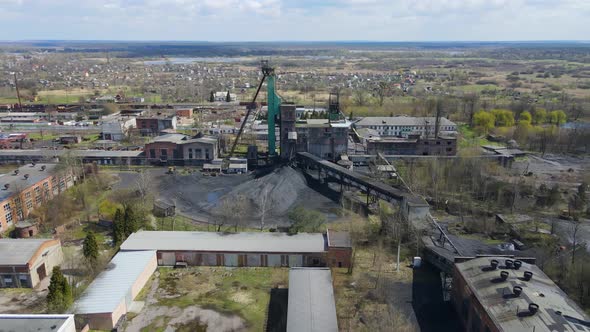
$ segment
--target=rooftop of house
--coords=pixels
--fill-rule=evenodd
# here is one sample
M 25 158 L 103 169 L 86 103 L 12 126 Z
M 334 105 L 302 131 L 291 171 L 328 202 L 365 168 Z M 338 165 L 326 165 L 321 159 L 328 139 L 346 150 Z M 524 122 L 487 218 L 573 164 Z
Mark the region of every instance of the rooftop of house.
M 299 253 L 316 253 L 325 251 L 325 243 L 323 233 L 302 233 L 291 235 L 284 233 L 262 233 L 258 232 L 250 233 L 246 232 L 236 233 L 230 233 L 171 231 L 142 231 L 131 234 L 121 246 L 121 250 L 177 250 L 200 251 L 231 252 L 254 252 Z
M 59 244 L 59 241 L 51 239 L 0 239 L 0 266 L 25 265 L 33 258 L 46 242 L 52 242 L 56 245 Z
M 36 332 L 41 331 L 55 332 L 62 331 L 62 328 L 66 326 L 72 326 L 74 329 L 74 315 L 41 314 L 2 314 L 0 317 L 0 331 Z
M 416 126 L 435 125 L 436 119 L 435 117 L 418 117 L 398 116 L 393 117 L 367 117 L 363 118 L 355 123 L 356 126 L 384 126 L 382 125 L 391 126 Z M 456 126 L 456 124 L 449 120 L 444 117 L 440 117 L 440 126 Z
M 550 331 L 554 332 L 569 331 L 590 331 L 590 322 L 588 316 L 547 276 L 535 265 L 520 261 L 522 265 L 519 269 L 506 267 L 506 257 L 480 257 L 455 264 L 457 270 L 497 327 L 503 331 Z M 529 311 L 529 306 L 532 302 L 539 307 L 536 313 Z M 513 291 L 515 286 L 521 287 L 522 293 L 517 297 Z M 496 269 L 491 267 L 491 260 L 495 260 L 499 263 Z M 527 281 L 524 275 L 525 272 L 532 272 L 532 277 Z M 506 272 L 508 276 L 505 280 L 501 278 L 501 272 Z
M 337 247 L 350 248 L 352 247 L 352 243 L 349 232 L 343 232 L 328 230 L 327 233 L 328 246 L 331 247 Z
M 0 202 L 18 193 L 51 176 L 56 166 L 55 164 L 29 164 L 20 167 L 12 172 L 4 174 L 0 174 Z
M 167 134 L 155 137 L 149 143 L 163 142 L 167 142 L 177 144 L 200 143 L 204 143 L 213 144 L 218 141 L 212 137 L 199 137 L 195 138 L 184 134 L 173 133 Z
M 109 313 L 115 311 L 117 307 L 128 294 L 129 291 L 139 277 L 146 269 L 149 265 L 151 261 L 156 259 L 156 252 L 152 250 L 140 251 L 120 252 L 115 255 L 104 271 L 100 273 L 88 287 L 79 300 L 74 305 L 74 312 L 78 314 L 103 313 Z
M 326 268 L 291 268 L 289 272 L 289 286 L 287 324 L 287 331 L 304 331 L 315 332 L 338 331 L 335 302 L 330 269 Z

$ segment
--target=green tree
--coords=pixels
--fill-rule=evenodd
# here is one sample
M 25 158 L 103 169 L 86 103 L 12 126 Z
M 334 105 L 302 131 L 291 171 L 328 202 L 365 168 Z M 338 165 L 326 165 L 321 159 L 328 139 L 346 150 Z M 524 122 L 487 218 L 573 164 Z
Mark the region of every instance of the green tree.
M 73 302 L 73 296 L 72 292 L 71 287 L 68 281 L 64 276 L 59 266 L 55 266 L 52 271 L 52 275 L 50 279 L 50 283 L 48 289 L 47 299 L 49 310 L 53 312 L 62 312 L 66 310 Z
M 97 241 L 95 235 L 91 230 L 90 232 L 88 232 L 85 239 L 84 238 L 83 247 L 83 254 L 86 259 L 91 263 L 95 263 L 99 255 L 99 250 Z
M 300 206 L 296 207 L 287 214 L 292 224 L 289 229 L 289 234 L 295 234 L 301 232 L 318 232 L 322 230 L 322 226 L 325 224 L 326 220 L 325 216 L 321 213 L 317 211 L 311 210 L 306 209 Z
M 510 127 L 514 126 L 515 123 L 514 114 L 512 111 L 504 109 L 494 109 L 490 112 L 495 116 L 495 125 L 501 127 Z
M 124 214 L 122 210 L 121 209 L 117 209 L 115 213 L 115 215 L 113 219 L 113 241 L 115 245 L 115 246 L 119 246 L 125 239 L 125 225 Z
M 527 111 L 525 111 L 521 113 L 519 119 L 519 124 L 521 123 L 530 125 L 532 121 L 532 117 L 530 113 Z
M 138 230 L 139 226 L 137 215 L 131 205 L 127 205 L 125 208 L 124 213 L 124 230 L 125 238 L 127 237 Z
M 551 124 L 558 125 L 563 124 L 566 122 L 567 118 L 566 114 L 562 111 L 561 110 L 557 110 L 549 113 L 549 123 Z
M 227 102 L 231 102 L 231 95 L 229 90 L 228 89 L 225 100 Z
M 210 93 L 209 102 L 215 102 L 215 95 L 214 91 L 211 91 Z
M 485 133 L 490 132 L 488 131 L 495 127 L 495 116 L 491 113 L 481 110 L 477 112 L 476 112 L 474 116 L 474 122 L 475 126 L 481 128 L 481 130 Z
M 546 110 L 542 108 L 539 108 L 534 111 L 533 119 L 533 123 L 539 125 L 545 123 L 547 116 L 547 112 Z
M 547 201 L 547 205 L 550 206 L 552 206 L 558 203 L 561 198 L 560 191 L 559 193 L 559 188 L 558 184 L 556 184 L 550 189 Z
M 349 116 L 349 120 L 352 121 L 354 119 L 354 115 L 352 109 Z

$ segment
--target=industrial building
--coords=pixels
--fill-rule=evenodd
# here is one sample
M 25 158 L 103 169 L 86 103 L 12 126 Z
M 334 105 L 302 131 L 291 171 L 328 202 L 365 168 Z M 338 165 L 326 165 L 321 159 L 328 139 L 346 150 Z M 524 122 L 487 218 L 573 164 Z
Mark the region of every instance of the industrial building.
M 193 137 L 182 134 L 168 134 L 156 137 L 146 144 L 144 149 L 146 160 L 150 163 L 160 163 L 184 165 L 201 165 L 218 157 L 218 139 L 211 137 L 197 136 Z
M 169 129 L 176 130 L 177 126 L 177 116 L 154 115 L 156 116 L 144 116 L 136 118 L 136 123 L 138 131 L 144 136 L 153 136 L 161 134 L 165 130 Z
M 324 234 L 318 233 L 302 233 L 291 235 L 284 233 L 224 233 L 200 232 L 143 231 L 134 233 L 120 246 L 120 251 L 156 250 L 158 265 L 163 266 L 173 266 L 179 263 L 195 266 L 277 267 L 322 267 L 326 266 L 341 267 L 349 267 L 351 263 L 352 248 L 348 233 L 328 231 Z
M 141 251 L 123 251 L 115 255 L 107 267 L 88 287 L 81 297 L 74 305 L 74 311 L 77 317 L 92 329 L 107 330 L 113 329 L 123 316 L 127 313 L 132 302 L 147 282 L 157 267 L 156 258 L 156 252 L 152 250 L 145 250 Z
M 386 155 L 425 155 L 448 156 L 454 156 L 457 152 L 457 141 L 456 137 L 440 136 L 437 138 L 424 138 L 417 135 L 411 135 L 407 138 L 387 137 L 373 137 L 365 139 L 366 150 L 369 155 L 375 155 L 379 153 Z
M 37 332 L 41 331 L 60 332 L 76 332 L 74 315 L 68 314 L 2 314 L 0 317 L 0 331 L 15 332 Z
M 105 140 L 120 141 L 128 136 L 131 129 L 136 127 L 136 117 L 123 117 L 119 115 L 102 122 L 101 127 L 101 139 Z
M 71 174 L 59 175 L 54 171 L 56 164 L 33 164 L 22 166 L 10 173 L 0 175 L 0 233 L 4 233 L 13 225 L 18 221 L 23 220 L 29 215 L 32 210 L 61 192 L 74 185 L 74 179 Z
M 0 239 L 0 287 L 5 287 L 9 288 L 13 287 L 34 288 L 45 278 L 50 275 L 54 266 L 60 265 L 63 260 L 63 255 L 60 241 L 56 239 Z
M 590 320 L 587 314 L 572 301 L 542 270 L 532 263 L 527 263 L 525 258 L 521 260 L 504 257 L 478 257 L 466 259 L 460 258 L 455 259 L 451 299 L 466 331 L 482 331 L 489 332 L 504 331 L 508 332 L 517 331 L 553 332 L 558 331 L 590 331 Z
M 443 117 L 439 117 L 438 124 L 436 117 L 419 117 L 398 116 L 394 117 L 365 117 L 354 124 L 356 129 L 375 129 L 380 136 L 389 136 L 406 138 L 412 134 L 418 134 L 425 137 L 436 136 L 435 132 L 442 134 L 451 134 L 457 132 L 457 125 L 453 122 Z
M 337 332 L 338 328 L 334 294 L 333 289 L 331 271 L 327 268 L 292 268 L 289 272 L 289 281 L 287 319 L 287 332 L 297 332 L 301 331 L 312 332 Z
M 335 161 L 348 152 L 348 135 L 351 123 L 342 117 L 339 108 L 338 101 L 330 99 L 328 119 L 317 119 L 297 120 L 296 105 L 281 105 L 280 127 L 281 159 L 292 159 L 297 152 L 307 152 L 324 159 Z

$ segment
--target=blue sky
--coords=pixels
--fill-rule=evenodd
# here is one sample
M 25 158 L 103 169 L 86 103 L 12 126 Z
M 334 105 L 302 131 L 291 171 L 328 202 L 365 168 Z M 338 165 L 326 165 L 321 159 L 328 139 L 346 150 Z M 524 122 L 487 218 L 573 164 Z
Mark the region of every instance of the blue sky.
M 205 40 L 209 41 L 330 40 L 416 41 L 474 40 L 486 41 L 505 40 L 590 40 L 590 0 L 331 0 L 325 1 L 301 0 L 52 0 L 0 0 L 0 40 L 60 39 L 91 40 Z

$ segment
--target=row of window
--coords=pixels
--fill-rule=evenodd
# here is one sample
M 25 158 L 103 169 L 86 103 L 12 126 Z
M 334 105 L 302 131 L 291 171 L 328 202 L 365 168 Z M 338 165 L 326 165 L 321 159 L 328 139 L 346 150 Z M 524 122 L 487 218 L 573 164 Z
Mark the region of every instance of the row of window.
M 429 126 L 429 128 L 426 128 L 426 126 L 368 126 L 368 128 L 376 130 L 399 131 L 422 131 L 427 129 L 434 130 L 434 126 Z M 439 126 L 440 130 L 445 131 L 456 131 L 456 127 L 454 126 Z

